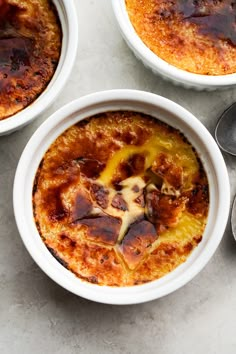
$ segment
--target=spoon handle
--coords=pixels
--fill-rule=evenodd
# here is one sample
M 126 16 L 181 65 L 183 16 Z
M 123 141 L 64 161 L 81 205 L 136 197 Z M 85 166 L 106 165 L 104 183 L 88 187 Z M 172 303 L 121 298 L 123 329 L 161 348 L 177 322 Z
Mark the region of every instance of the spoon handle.
M 231 227 L 233 235 L 236 241 L 236 197 L 235 195 L 232 208 L 231 217 Z

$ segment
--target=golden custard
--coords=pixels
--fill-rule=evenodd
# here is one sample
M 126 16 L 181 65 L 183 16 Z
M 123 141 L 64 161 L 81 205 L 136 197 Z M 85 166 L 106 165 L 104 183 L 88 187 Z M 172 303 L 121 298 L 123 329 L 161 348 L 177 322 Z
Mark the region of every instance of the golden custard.
M 162 59 L 178 68 L 194 73 L 208 75 L 222 75 L 236 73 L 236 1 L 220 0 L 126 0 L 127 10 L 131 21 L 138 35 L 146 45 L 158 56 Z
M 145 283 L 162 277 L 184 262 L 201 240 L 207 219 L 209 202 L 207 177 L 197 154 L 183 135 L 175 129 L 147 115 L 128 111 L 116 111 L 96 115 L 71 127 L 58 137 L 45 154 L 36 174 L 33 193 L 33 204 L 35 221 L 39 232 L 48 249 L 58 261 L 80 278 L 99 285 L 120 286 L 128 286 Z
M 56 9 L 51 0 L 0 0 L 0 121 L 15 114 L 30 104 L 44 91 L 52 77 L 57 67 L 60 56 L 62 40 L 62 33 L 58 15 Z

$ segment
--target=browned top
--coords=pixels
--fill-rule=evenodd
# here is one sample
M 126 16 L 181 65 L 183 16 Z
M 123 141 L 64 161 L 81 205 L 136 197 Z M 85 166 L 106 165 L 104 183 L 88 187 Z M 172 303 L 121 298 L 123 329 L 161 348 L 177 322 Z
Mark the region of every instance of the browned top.
M 161 58 L 171 64 L 181 69 L 198 74 L 215 75 L 222 75 L 236 72 L 236 2 L 229 0 L 176 0 L 172 1 L 166 0 L 126 0 L 127 8 L 131 21 L 137 33 L 146 45 L 156 54 Z
M 140 284 L 156 279 L 166 274 L 182 263 L 201 240 L 207 217 L 209 201 L 207 179 L 203 168 L 192 147 L 178 131 L 148 116 L 139 113 L 118 111 L 100 114 L 71 127 L 57 138 L 46 153 L 39 167 L 35 180 L 33 198 L 35 221 L 41 236 L 51 253 L 65 266 L 81 278 L 100 285 L 121 286 Z
M 60 55 L 62 34 L 58 16 L 55 8 L 51 0 L 0 0 L 0 121 L 20 111 L 34 101 L 46 87 L 51 79 L 57 66 Z

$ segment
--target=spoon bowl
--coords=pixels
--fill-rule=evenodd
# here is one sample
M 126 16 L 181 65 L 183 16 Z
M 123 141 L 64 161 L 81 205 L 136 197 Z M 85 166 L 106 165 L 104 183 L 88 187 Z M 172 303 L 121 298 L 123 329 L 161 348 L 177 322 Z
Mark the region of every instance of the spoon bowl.
M 236 157 L 236 102 L 229 107 L 229 108 L 224 111 L 219 120 L 216 126 L 215 133 L 215 137 L 218 144 L 221 149 L 226 152 Z M 234 199 L 231 212 L 231 229 L 235 240 L 236 240 L 236 195 Z
M 221 149 L 226 152 L 232 155 L 236 156 L 236 103 L 233 103 L 228 109 L 224 111 L 219 120 L 216 127 L 215 132 L 215 137 L 218 144 Z

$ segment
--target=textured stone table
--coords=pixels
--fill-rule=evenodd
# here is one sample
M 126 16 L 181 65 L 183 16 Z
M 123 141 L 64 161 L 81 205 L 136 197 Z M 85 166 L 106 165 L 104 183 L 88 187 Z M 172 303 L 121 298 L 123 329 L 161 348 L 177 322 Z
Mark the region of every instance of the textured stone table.
M 0 138 L 0 354 L 39 354 L 44 353 L 71 354 L 78 353 L 167 354 L 182 354 L 214 353 L 236 354 L 236 244 L 233 240 L 229 224 L 220 246 L 212 259 L 205 268 L 193 281 L 174 293 L 159 300 L 140 305 L 119 307 L 93 303 L 73 295 L 57 285 L 46 276 L 33 261 L 25 249 L 19 236 L 14 220 L 12 204 L 12 186 L 17 163 L 23 149 L 33 132 L 50 114 L 66 103 L 85 94 L 101 90 L 117 88 L 130 88 L 150 91 L 169 98 L 182 105 L 198 117 L 212 133 L 219 115 L 236 99 L 236 89 L 222 92 L 200 93 L 175 87 L 155 76 L 139 62 L 135 58 L 122 39 L 114 18 L 109 0 L 76 0 L 79 22 L 79 47 L 76 65 L 64 90 L 54 105 L 34 123 L 13 135 Z M 232 197 L 236 191 L 236 158 L 225 156 L 232 185 Z

